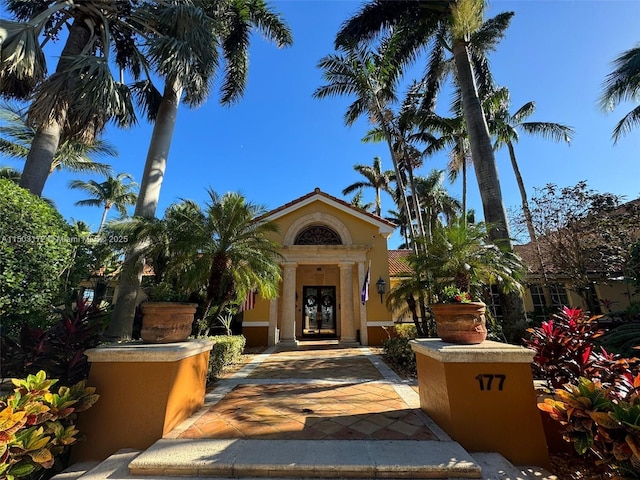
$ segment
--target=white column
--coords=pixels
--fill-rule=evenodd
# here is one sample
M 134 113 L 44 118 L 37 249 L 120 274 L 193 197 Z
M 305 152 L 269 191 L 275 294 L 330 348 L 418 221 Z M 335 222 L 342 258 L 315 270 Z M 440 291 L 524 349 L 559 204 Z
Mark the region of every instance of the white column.
M 360 341 L 361 345 L 368 345 L 367 315 L 367 311 L 366 306 L 360 299 L 358 303 L 360 312 Z M 360 288 L 364 284 L 365 276 L 365 262 L 358 262 L 358 285 Z
M 295 310 L 296 276 L 297 263 L 293 262 L 286 262 L 282 264 L 283 268 L 283 284 L 281 300 L 282 302 L 282 316 L 280 336 L 280 343 L 286 345 L 297 344 L 295 336 L 295 318 L 296 314 Z
M 356 334 L 354 321 L 353 284 L 353 262 L 338 263 L 340 270 L 340 297 L 341 309 L 340 316 L 341 334 L 340 343 L 356 343 Z

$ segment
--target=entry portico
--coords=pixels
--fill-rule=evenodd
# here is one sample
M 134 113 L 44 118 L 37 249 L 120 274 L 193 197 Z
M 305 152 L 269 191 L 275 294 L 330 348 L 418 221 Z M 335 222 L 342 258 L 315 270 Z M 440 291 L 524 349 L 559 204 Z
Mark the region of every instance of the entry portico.
M 300 340 L 318 338 L 335 338 L 346 344 L 370 344 L 371 329 L 381 330 L 379 326 L 392 324 L 391 315 L 372 292 L 372 299 L 361 302 L 361 293 L 369 267 L 372 285 L 379 277 L 389 286 L 387 255 L 387 240 L 393 231 L 394 225 L 388 221 L 357 208 L 316 188 L 314 191 L 266 214 L 260 219 L 277 223 L 280 232 L 273 238 L 280 244 L 282 279 L 279 298 L 269 301 L 257 299 L 255 308 L 244 314 L 243 331 L 250 344 L 295 344 Z M 373 335 L 379 338 L 380 332 Z

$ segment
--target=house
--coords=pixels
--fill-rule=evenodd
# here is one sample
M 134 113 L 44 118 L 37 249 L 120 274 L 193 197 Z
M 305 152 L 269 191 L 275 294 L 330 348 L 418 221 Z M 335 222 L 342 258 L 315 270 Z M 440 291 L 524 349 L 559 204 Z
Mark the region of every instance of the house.
M 256 299 L 254 308 L 244 312 L 243 333 L 249 345 L 295 345 L 298 341 L 316 339 L 336 339 L 343 344 L 379 345 L 386 336 L 383 326 L 393 326 L 392 314 L 384 306 L 384 293 L 378 294 L 378 286 L 388 292 L 390 283 L 387 242 L 396 227 L 393 223 L 351 205 L 316 188 L 314 191 L 269 212 L 259 219 L 274 222 L 280 230 L 273 238 L 280 246 L 282 277 L 279 297 L 273 300 Z M 369 292 L 364 300 L 363 291 Z

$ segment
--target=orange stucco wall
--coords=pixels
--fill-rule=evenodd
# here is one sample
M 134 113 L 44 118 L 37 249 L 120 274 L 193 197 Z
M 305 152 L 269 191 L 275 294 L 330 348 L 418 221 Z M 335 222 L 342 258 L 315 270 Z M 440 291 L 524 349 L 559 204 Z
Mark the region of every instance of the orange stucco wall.
M 381 326 L 375 326 L 373 327 L 368 327 L 368 333 L 369 345 L 374 346 L 382 346 L 384 341 L 389 338 L 389 334 L 392 338 L 396 335 L 394 326 L 388 326 L 386 332 Z
M 469 451 L 492 451 L 500 453 L 515 465 L 538 465 L 546 468 L 550 466 L 545 436 L 536 402 L 530 365 L 525 363 L 445 363 L 416 352 L 421 408 L 456 441 Z M 486 379 L 482 391 L 477 375 L 506 375 L 502 390 L 498 388 L 498 382 L 494 381 L 491 390 L 487 389 Z
M 78 429 L 86 436 L 86 440 L 73 447 L 72 454 L 74 461 L 89 460 L 103 460 L 121 448 L 146 449 L 203 405 L 208 362 L 210 351 L 206 351 L 174 362 L 119 362 L 93 363 L 87 384 L 96 387 L 100 398 L 91 409 L 79 415 Z
M 268 342 L 268 327 L 248 327 L 245 325 L 243 325 L 243 335 L 246 339 L 246 346 L 249 347 L 267 346 Z

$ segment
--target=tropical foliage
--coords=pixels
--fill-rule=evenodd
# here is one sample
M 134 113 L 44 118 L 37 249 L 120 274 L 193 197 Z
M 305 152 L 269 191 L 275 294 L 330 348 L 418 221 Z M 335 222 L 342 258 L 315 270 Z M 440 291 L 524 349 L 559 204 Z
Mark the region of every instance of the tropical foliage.
M 275 224 L 259 220 L 260 216 L 266 212 L 264 208 L 247 201 L 243 196 L 235 193 L 220 195 L 209 189 L 209 200 L 202 208 L 194 202 L 185 200 L 170 207 L 162 220 L 135 218 L 116 227 L 121 234 L 125 233 L 136 243 L 144 245 L 140 254 L 148 258 L 154 269 L 156 284 L 167 287 L 187 297 L 194 294 L 200 299 L 200 334 L 206 336 L 226 307 L 237 306 L 243 302 L 250 291 L 255 290 L 264 298 L 273 298 L 277 295 L 280 278 L 280 268 L 278 262 L 277 246 L 268 236 L 277 230 Z
M 14 334 L 7 329 L 0 338 L 0 378 L 24 377 L 42 370 L 57 378 L 60 385 L 70 386 L 89 377 L 89 361 L 84 353 L 87 349 L 96 347 L 100 343 L 107 319 L 107 312 L 99 307 L 98 302 L 88 302 L 80 297 L 75 306 L 56 311 L 59 320 L 48 328 L 23 326 Z
M 147 110 L 155 122 L 134 215 L 151 219 L 155 214 L 174 130 L 179 103 L 183 100 L 190 106 L 200 105 L 207 99 L 214 76 L 220 71 L 222 77 L 221 102 L 227 106 L 240 100 L 247 84 L 249 43 L 255 30 L 281 48 L 292 44 L 291 32 L 281 17 L 263 0 L 234 0 L 219 2 L 174 2 L 144 6 L 156 21 L 147 42 L 146 53 L 157 73 L 165 82 L 162 96 L 153 86 L 147 83 L 140 96 L 148 100 L 153 97 L 155 110 Z M 131 250 L 125 261 L 120 279 L 120 294 L 113 321 L 109 329 L 109 336 L 116 338 L 128 338 L 131 334 L 143 262 L 140 250 Z
M 76 428 L 77 414 L 90 408 L 99 399 L 94 387 L 86 387 L 83 381 L 69 387 L 63 386 L 57 389 L 51 389 L 58 381 L 47 379 L 44 370 L 34 375 L 29 375 L 24 379 L 12 379 L 15 389 L 12 394 L 0 400 L 0 477 L 9 480 L 27 477 L 43 469 L 51 469 L 70 446 L 77 442 L 79 432 Z
M 74 138 L 63 138 L 59 144 L 52 161 L 49 174 L 59 169 L 83 173 L 97 173 L 109 176 L 112 172 L 110 165 L 98 162 L 93 159 L 105 156 L 116 157 L 118 153 L 112 145 L 100 139 L 90 141 Z M 28 156 L 31 145 L 36 134 L 36 130 L 29 125 L 25 110 L 10 104 L 0 107 L 0 119 L 2 123 L 0 127 L 0 154 L 10 158 L 26 160 Z
M 424 311 L 419 314 L 417 309 L 441 300 L 448 286 L 454 286 L 463 292 L 469 292 L 474 299 L 483 298 L 487 288 L 494 284 L 504 291 L 519 291 L 522 287 L 523 269 L 520 259 L 511 252 L 503 250 L 489 240 L 487 230 L 484 224 L 475 224 L 465 225 L 458 220 L 447 225 L 436 228 L 431 238 L 425 241 L 424 251 L 408 256 L 407 260 L 412 272 L 411 276 L 405 278 L 389 292 L 387 299 L 388 306 L 397 311 L 408 307 L 420 336 L 427 336 L 431 329 L 427 323 L 427 317 Z

